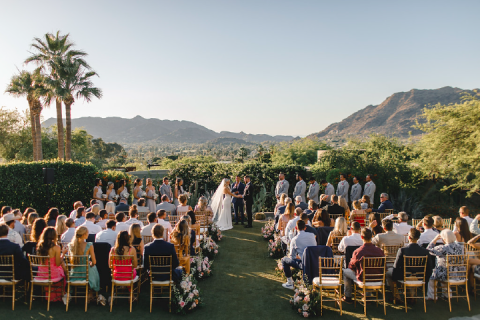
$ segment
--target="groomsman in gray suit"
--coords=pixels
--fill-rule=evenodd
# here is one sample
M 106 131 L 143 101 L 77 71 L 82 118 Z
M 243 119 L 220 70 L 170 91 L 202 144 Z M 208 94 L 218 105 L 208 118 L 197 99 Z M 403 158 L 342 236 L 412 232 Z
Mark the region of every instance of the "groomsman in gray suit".
M 335 190 L 333 186 L 325 180 L 323 180 L 319 183 L 325 188 L 324 194 L 327 196 L 328 196 L 327 202 L 330 203 L 331 203 L 331 196 L 335 194 Z
M 356 200 L 360 200 L 362 196 L 362 188 L 360 184 L 359 185 L 359 181 L 356 176 L 353 179 L 353 184 L 350 193 L 350 201 L 352 202 Z
M 312 200 L 317 204 L 319 204 L 319 186 L 314 177 L 311 177 L 310 179 L 310 183 L 307 200 Z
M 296 199 L 297 196 L 301 196 L 302 198 L 302 202 L 306 203 L 305 193 L 306 191 L 306 184 L 301 175 L 302 174 L 297 173 L 296 178 L 298 181 L 295 187 L 293 195 L 293 199 Z
M 349 199 L 348 196 L 349 184 L 347 180 L 346 179 L 346 174 L 341 173 L 340 176 L 340 181 L 338 184 L 336 194 L 337 196 L 341 196 L 346 199 L 347 203 L 348 203 Z
M 173 195 L 172 192 L 171 187 L 169 184 L 168 178 L 166 177 L 163 178 L 163 183 L 160 188 L 160 199 L 161 197 L 161 196 L 165 195 L 169 198 L 167 199 L 173 199 Z
M 365 195 L 369 196 L 371 204 L 373 205 L 374 203 L 374 196 L 376 189 L 376 187 L 374 183 L 371 178 L 371 174 L 368 174 L 366 177 L 366 181 L 367 181 L 364 187 L 364 190 L 363 195 Z
M 279 200 L 282 193 L 284 193 L 288 196 L 289 183 L 285 178 L 284 174 L 282 172 L 280 173 L 279 174 L 279 180 L 277 183 L 275 191 L 275 195 L 277 199 L 277 201 Z

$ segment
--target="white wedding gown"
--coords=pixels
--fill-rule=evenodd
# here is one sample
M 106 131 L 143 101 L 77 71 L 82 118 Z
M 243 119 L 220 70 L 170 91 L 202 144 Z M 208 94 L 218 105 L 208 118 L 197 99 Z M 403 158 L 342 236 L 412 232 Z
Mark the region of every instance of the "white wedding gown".
M 217 222 L 216 222 L 218 227 L 221 231 L 228 230 L 233 228 L 232 223 L 231 205 L 232 201 L 232 196 L 227 194 L 224 194 L 224 198 L 221 204 L 221 208 L 220 208 Z

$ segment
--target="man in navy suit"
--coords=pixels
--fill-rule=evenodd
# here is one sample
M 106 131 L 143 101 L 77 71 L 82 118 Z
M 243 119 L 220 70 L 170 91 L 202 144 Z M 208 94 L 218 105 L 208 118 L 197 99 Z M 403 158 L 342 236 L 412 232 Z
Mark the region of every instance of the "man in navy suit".
M 150 263 L 149 256 L 171 256 L 172 258 L 171 265 L 172 263 L 172 278 L 176 283 L 182 279 L 182 270 L 176 268 L 179 266 L 179 261 L 173 244 L 163 240 L 164 228 L 161 224 L 156 224 L 152 230 L 152 234 L 154 241 L 144 246 L 144 266 L 145 270 L 150 270 Z M 167 281 L 168 279 L 167 275 L 158 275 L 153 279 L 156 281 Z M 160 268 L 154 270 L 154 272 L 166 272 L 166 270 L 161 270 L 165 268 Z
M 9 228 L 7 225 L 0 225 L 0 255 L 14 255 L 14 264 L 15 280 L 30 280 L 29 267 L 28 262 L 23 254 L 19 245 L 10 241 L 7 239 Z M 10 269 L 5 269 L 9 267 L 1 267 L 0 271 L 10 271 Z
M 233 197 L 232 202 L 234 206 L 235 220 L 235 225 L 238 225 L 239 219 L 238 215 L 240 214 L 241 218 L 241 224 L 244 225 L 244 203 L 243 199 L 239 198 Z M 243 195 L 245 188 L 245 184 L 241 182 L 241 178 L 238 174 L 235 178 L 235 183 L 231 185 L 233 186 L 231 188 L 231 192 L 236 195 L 241 194 Z

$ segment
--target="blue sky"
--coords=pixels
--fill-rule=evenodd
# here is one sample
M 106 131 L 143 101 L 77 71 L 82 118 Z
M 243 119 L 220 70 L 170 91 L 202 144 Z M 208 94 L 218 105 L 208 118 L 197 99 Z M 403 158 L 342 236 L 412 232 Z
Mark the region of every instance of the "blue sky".
M 378 104 L 395 92 L 451 86 L 469 89 L 480 87 L 478 80 L 480 44 L 478 40 L 480 1 L 263 1 L 259 0 L 225 1 L 176 1 L 41 1 L 10 1 L 2 3 L 0 14 L 0 87 L 3 91 L 17 67 L 22 68 L 33 38 L 59 30 L 70 35 L 79 48 L 89 52 L 88 62 L 101 76 L 94 82 L 105 91 L 103 99 L 86 104 L 80 101 L 73 105 L 72 116 L 115 116 L 131 118 L 137 115 L 152 118 L 193 121 L 216 131 L 225 130 L 239 132 L 296 135 L 302 136 L 319 131 L 370 104 Z M 22 109 L 28 108 L 26 99 L 16 99 L 0 93 L 0 106 Z M 55 115 L 54 105 L 43 111 L 45 119 Z

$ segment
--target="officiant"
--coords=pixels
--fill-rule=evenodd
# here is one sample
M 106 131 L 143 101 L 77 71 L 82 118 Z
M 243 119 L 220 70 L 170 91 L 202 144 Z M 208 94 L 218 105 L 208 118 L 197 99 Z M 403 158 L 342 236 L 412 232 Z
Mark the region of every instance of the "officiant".
M 239 225 L 239 214 L 241 218 L 241 224 L 244 225 L 244 203 L 243 199 L 234 197 L 233 196 L 232 201 L 234 207 L 235 221 L 235 225 Z M 236 195 L 243 195 L 245 187 L 245 184 L 241 181 L 241 177 L 238 175 L 236 175 L 235 180 L 231 187 L 231 192 Z

